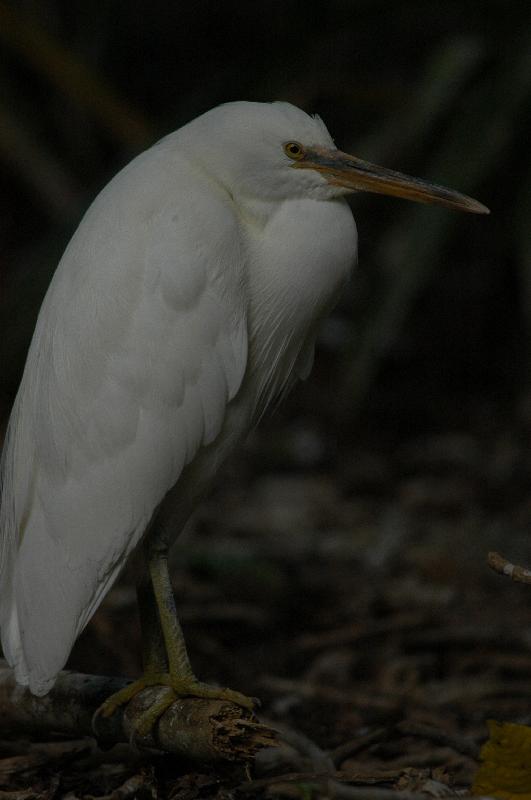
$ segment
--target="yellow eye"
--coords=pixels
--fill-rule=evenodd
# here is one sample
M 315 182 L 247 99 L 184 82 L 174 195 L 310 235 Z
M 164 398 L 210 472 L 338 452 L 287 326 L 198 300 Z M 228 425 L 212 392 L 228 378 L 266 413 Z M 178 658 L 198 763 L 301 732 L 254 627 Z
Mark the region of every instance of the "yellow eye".
M 297 142 L 292 141 L 286 143 L 283 148 L 285 153 L 289 158 L 297 160 L 303 158 L 305 154 L 302 145 Z

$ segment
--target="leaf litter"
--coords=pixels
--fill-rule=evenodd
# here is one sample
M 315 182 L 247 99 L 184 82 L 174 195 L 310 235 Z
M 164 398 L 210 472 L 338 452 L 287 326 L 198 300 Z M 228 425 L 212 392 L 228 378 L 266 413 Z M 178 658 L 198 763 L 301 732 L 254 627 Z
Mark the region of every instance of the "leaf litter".
M 358 454 L 354 446 L 347 463 L 338 458 L 319 469 L 261 469 L 256 441 L 230 468 L 225 481 L 199 511 L 174 551 L 174 587 L 192 661 L 199 676 L 262 697 L 261 719 L 279 732 L 279 747 L 262 751 L 252 765 L 200 765 L 123 746 L 102 752 L 92 740 L 66 741 L 51 733 L 48 741 L 18 741 L 4 732 L 0 747 L 0 800 L 38 798 L 126 800 L 130 798 L 169 798 L 173 800 L 226 800 L 239 797 L 338 797 L 374 800 L 467 796 L 473 784 L 500 797 L 514 797 L 480 776 L 480 749 L 488 737 L 488 719 L 524 726 L 531 724 L 528 699 L 531 685 L 531 606 L 524 587 L 493 573 L 487 565 L 487 552 L 498 549 L 516 562 L 529 563 L 526 532 L 531 506 L 524 490 L 514 490 L 514 469 L 495 470 L 489 447 L 500 450 L 500 433 L 490 443 L 478 435 L 449 433 L 433 439 L 416 438 L 371 453 L 359 445 L 359 462 L 370 464 L 366 472 L 352 467 Z M 77 644 L 69 666 L 87 672 L 134 675 L 140 670 L 138 625 L 131 574 L 126 572 Z M 518 471 L 531 469 L 524 447 L 510 458 L 519 459 Z M 531 789 L 518 783 L 521 800 Z

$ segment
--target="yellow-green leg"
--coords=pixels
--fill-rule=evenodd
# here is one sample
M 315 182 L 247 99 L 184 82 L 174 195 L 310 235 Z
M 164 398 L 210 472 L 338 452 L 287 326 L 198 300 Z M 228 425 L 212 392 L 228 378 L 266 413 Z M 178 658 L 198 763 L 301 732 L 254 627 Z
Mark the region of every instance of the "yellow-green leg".
M 142 649 L 142 660 L 144 673 L 151 674 L 168 672 L 168 661 L 155 597 L 150 577 L 148 572 L 137 586 L 137 597 L 141 627 Z
M 155 546 L 147 545 L 146 550 L 149 579 L 140 584 L 137 590 L 142 633 L 144 675 L 107 699 L 98 710 L 96 715 L 111 716 L 118 707 L 127 703 L 139 692 L 148 686 L 161 685 L 169 687 L 171 691 L 153 705 L 142 715 L 136 727 L 140 735 L 147 734 L 161 714 L 180 696 L 191 696 L 214 699 L 225 699 L 252 711 L 255 703 L 253 699 L 230 689 L 213 687 L 197 680 L 191 667 L 181 627 L 177 615 L 168 567 L 168 549 L 165 543 L 156 542 Z

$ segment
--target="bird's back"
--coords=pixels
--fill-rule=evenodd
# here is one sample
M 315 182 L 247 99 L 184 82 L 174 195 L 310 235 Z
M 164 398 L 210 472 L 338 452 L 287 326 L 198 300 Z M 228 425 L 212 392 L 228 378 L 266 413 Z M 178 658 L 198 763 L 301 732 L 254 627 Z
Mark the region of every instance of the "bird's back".
M 75 638 L 91 616 L 146 527 L 157 506 L 199 449 L 215 439 L 222 425 L 226 407 L 239 388 L 247 363 L 247 335 L 241 246 L 233 213 L 214 186 L 183 159 L 169 138 L 131 164 L 108 185 L 88 211 L 60 263 L 42 307 L 8 429 L 2 460 L 0 624 L 5 655 L 16 668 L 17 678 L 39 694 L 46 693 L 66 659 Z M 210 236 L 201 235 L 207 218 Z
M 242 151 L 249 162 L 252 187 L 246 180 L 230 192 L 227 173 L 201 167 L 202 148 L 195 135 L 201 130 L 214 147 L 204 149 L 215 169 L 223 154 L 210 126 L 212 111 L 137 158 L 106 187 L 88 211 L 61 260 L 41 310 L 9 426 L 3 455 L 0 515 L 0 625 L 4 650 L 20 681 L 37 694 L 45 694 L 66 661 L 73 642 L 107 592 L 159 506 L 176 508 L 182 522 L 234 445 L 270 404 L 290 386 L 294 376 L 306 377 L 311 363 L 318 322 L 333 304 L 352 267 L 356 250 L 356 229 L 348 206 L 340 199 L 320 201 L 299 195 L 299 183 L 290 198 L 271 197 L 259 208 L 244 192 L 260 192 L 262 184 L 246 129 L 242 149 L 232 142 L 232 127 L 222 138 L 222 146 L 231 148 L 231 165 L 240 175 Z M 282 162 L 282 142 L 275 139 L 273 169 L 286 169 L 282 183 L 298 174 Z M 303 129 L 323 134 L 322 126 L 300 112 L 288 114 L 290 128 L 303 118 Z M 277 109 L 276 138 L 285 122 L 286 109 Z M 273 112 L 260 113 L 261 126 Z M 240 106 L 220 114 L 242 113 Z

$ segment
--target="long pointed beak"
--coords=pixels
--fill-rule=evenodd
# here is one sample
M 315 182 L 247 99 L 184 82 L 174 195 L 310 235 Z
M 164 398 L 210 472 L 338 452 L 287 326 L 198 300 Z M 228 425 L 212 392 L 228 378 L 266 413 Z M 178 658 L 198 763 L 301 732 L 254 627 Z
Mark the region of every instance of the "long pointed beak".
M 474 199 L 456 191 L 367 162 L 340 151 L 329 151 L 322 148 L 307 149 L 303 158 L 293 164 L 297 167 L 314 169 L 322 173 L 332 185 L 343 187 L 352 191 L 364 191 L 394 196 L 426 204 L 434 204 L 457 210 L 479 214 L 490 214 L 489 209 Z

